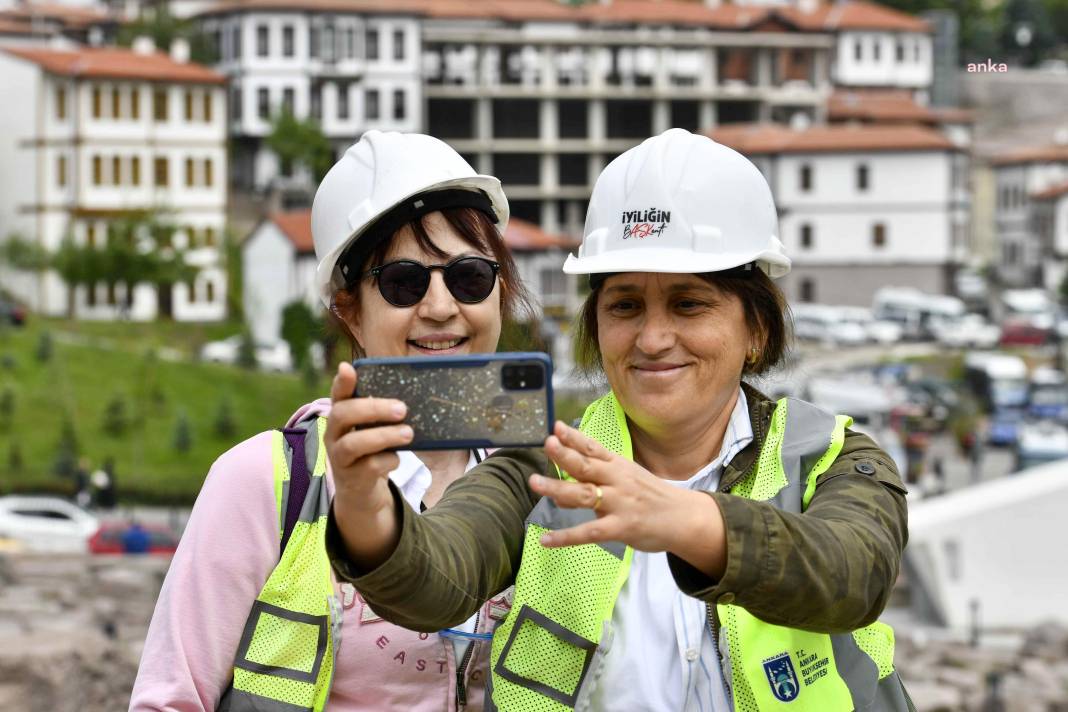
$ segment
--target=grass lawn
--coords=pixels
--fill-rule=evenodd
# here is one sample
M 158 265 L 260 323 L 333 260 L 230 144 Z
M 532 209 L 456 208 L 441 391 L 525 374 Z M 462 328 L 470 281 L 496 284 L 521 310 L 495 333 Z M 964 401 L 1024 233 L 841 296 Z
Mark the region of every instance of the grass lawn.
M 119 497 L 144 502 L 192 502 L 212 462 L 230 446 L 258 432 L 281 426 L 299 405 L 328 392 L 329 380 L 324 374 L 315 386 L 308 386 L 300 376 L 248 372 L 229 366 L 169 360 L 158 355 L 163 348 L 190 355 L 205 341 L 235 332 L 233 325 L 90 323 L 31 318 L 24 329 L 6 328 L 0 333 L 0 403 L 6 390 L 13 394 L 14 407 L 9 416 L 0 411 L 0 492 L 52 490 L 69 493 L 72 483 L 52 473 L 65 416 L 73 423 L 80 456 L 87 457 L 94 469 L 108 457 L 114 458 Z M 103 427 L 106 405 L 117 397 L 123 401 L 129 426 L 122 436 L 109 435 Z M 229 403 L 235 434 L 223 437 L 215 433 L 214 424 L 224 401 Z M 178 422 L 183 413 L 190 425 L 191 445 L 184 453 L 175 448 Z M 44 363 L 35 355 L 44 332 L 52 336 L 52 357 Z M 13 447 L 22 463 L 12 462 Z
M 88 458 L 92 470 L 109 457 L 114 458 L 117 490 L 121 501 L 162 504 L 192 503 L 213 461 L 233 445 L 261 431 L 280 427 L 301 404 L 328 394 L 330 377 L 324 374 L 310 387 L 301 376 L 247 372 L 233 366 L 197 363 L 190 358 L 204 342 L 235 334 L 240 328 L 233 324 L 81 322 L 31 317 L 26 328 L 0 327 L 0 495 L 11 491 L 73 493 L 73 482 L 54 473 L 64 420 L 69 418 L 75 431 L 79 456 Z M 104 428 L 106 406 L 117 397 L 123 401 L 128 427 L 123 435 L 111 435 Z M 557 417 L 567 422 L 582 414 L 585 403 L 573 398 L 560 398 L 556 403 Z M 229 402 L 235 434 L 220 437 L 214 426 L 223 403 Z M 184 414 L 192 435 L 189 449 L 183 453 L 175 447 L 178 422 Z M 42 362 L 37 354 L 44 333 L 51 335 L 52 358 Z M 10 413 L 3 412 L 7 391 L 13 404 Z

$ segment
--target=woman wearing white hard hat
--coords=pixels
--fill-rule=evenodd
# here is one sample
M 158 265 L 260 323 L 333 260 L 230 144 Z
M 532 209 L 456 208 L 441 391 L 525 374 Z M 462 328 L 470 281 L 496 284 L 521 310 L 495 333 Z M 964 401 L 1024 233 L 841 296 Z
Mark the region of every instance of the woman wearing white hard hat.
M 514 607 L 492 638 L 490 709 L 516 710 L 906 710 L 912 707 L 893 665 L 893 632 L 877 620 L 892 589 L 907 534 L 904 489 L 891 459 L 866 436 L 849 430 L 850 421 L 793 398 L 771 401 L 742 380 L 767 371 L 782 358 L 787 335 L 785 301 L 771 279 L 788 272 L 770 189 L 758 170 L 741 155 L 708 139 L 675 128 L 621 155 L 604 170 L 594 187 L 581 249 L 563 267 L 568 273 L 589 274 L 592 291 L 580 317 L 577 351 L 586 367 L 603 371 L 611 391 L 589 406 L 578 429 L 558 423 L 544 450 L 500 450 L 452 487 L 432 513 L 416 518 L 377 471 L 350 455 L 374 452 L 370 430 L 326 444 L 351 454 L 333 463 L 339 490 L 326 542 L 335 566 L 387 620 L 429 631 L 463 619 L 486 597 L 515 584 Z M 387 419 L 385 404 L 346 411 L 338 430 Z M 342 369 L 331 394 L 343 401 L 352 389 Z M 400 445 L 399 433 L 387 426 L 376 437 Z
M 431 634 L 406 630 L 385 621 L 348 584 L 335 581 L 322 543 L 334 484 L 324 442 L 332 402 L 324 398 L 299 408 L 282 430 L 257 435 L 218 458 L 200 494 L 169 571 L 153 617 L 131 703 L 133 710 L 304 710 L 438 712 L 481 709 L 487 682 L 490 632 L 506 615 L 511 599 L 504 593 L 486 597 L 466 618 Z M 508 219 L 508 204 L 497 178 L 477 174 L 453 149 L 429 136 L 370 131 L 345 153 L 320 184 L 311 210 L 319 295 L 350 337 L 355 355 L 382 356 L 459 354 L 495 351 L 504 319 L 531 309 L 501 235 Z M 421 510 L 435 505 L 445 488 L 488 454 L 481 451 L 377 453 L 372 462 L 410 506 Z

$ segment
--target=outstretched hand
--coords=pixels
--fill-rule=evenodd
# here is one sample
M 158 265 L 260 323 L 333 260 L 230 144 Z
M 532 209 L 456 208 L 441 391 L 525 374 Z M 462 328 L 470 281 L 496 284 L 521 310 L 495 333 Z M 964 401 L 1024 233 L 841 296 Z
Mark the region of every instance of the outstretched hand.
M 385 560 L 395 547 L 399 535 L 392 496 L 388 486 L 388 475 L 400 463 L 397 454 L 389 449 L 403 447 L 411 441 L 413 434 L 411 427 L 401 422 L 407 411 L 404 402 L 383 398 L 353 398 L 357 374 L 350 363 L 341 362 L 331 386 L 332 405 L 324 435 L 324 444 L 331 468 L 335 489 L 333 508 L 338 527 L 352 560 L 362 568 L 371 569 Z
M 613 453 L 585 434 L 558 421 L 554 427 L 554 434 L 545 441 L 545 449 L 549 458 L 577 481 L 560 480 L 533 474 L 529 481 L 532 491 L 551 498 L 562 508 L 594 508 L 596 519 L 573 527 L 543 534 L 542 545 L 553 547 L 566 546 L 609 541 L 620 541 L 637 550 L 650 552 L 671 551 L 712 576 L 721 576 L 726 558 L 724 523 L 716 501 L 706 494 L 671 485 L 636 463 Z

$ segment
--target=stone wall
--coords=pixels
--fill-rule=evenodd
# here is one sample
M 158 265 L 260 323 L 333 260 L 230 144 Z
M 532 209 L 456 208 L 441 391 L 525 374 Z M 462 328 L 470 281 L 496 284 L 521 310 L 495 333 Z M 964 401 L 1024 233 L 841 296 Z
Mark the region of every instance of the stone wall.
M 0 554 L 0 711 L 47 710 L 54 712 L 113 712 L 127 708 L 149 620 L 170 558 L 155 556 L 71 556 L 15 554 Z
M 61 556 L 0 553 L 0 711 L 111 712 L 126 710 L 150 616 L 170 559 L 163 556 Z M 974 647 L 960 643 L 925 640 L 921 632 L 898 631 L 896 663 L 919 712 L 1068 712 L 1068 629 L 1053 624 L 1027 633 L 1020 644 L 1009 647 Z

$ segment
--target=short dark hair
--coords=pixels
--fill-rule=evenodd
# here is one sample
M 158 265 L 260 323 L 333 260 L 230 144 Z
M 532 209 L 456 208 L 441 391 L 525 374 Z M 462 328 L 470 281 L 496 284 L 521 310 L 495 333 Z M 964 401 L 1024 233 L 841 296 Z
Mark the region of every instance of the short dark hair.
M 736 270 L 695 274 L 700 278 L 726 293 L 736 296 L 742 304 L 747 327 L 751 333 L 764 336 L 764 347 L 755 363 L 745 363 L 741 375 L 762 375 L 783 362 L 787 354 L 789 334 L 789 308 L 784 295 L 777 285 L 759 268 L 748 271 Z M 597 304 L 602 280 L 587 297 L 575 321 L 575 353 L 577 370 L 591 380 L 603 374 L 602 356 L 598 341 Z
M 442 209 L 440 213 L 465 243 L 484 253 L 492 255 L 494 260 L 500 264 L 502 322 L 533 322 L 533 333 L 540 333 L 536 311 L 531 297 L 518 275 L 518 270 L 501 234 L 487 215 L 476 209 L 463 207 Z M 359 290 L 362 278 L 348 288 L 338 290 L 334 296 L 334 308 L 329 317 L 334 330 L 349 341 L 354 359 L 362 357 L 365 353 L 340 317 L 341 312 L 354 313 L 359 307 Z M 426 221 L 431 213 L 410 222 L 405 226 L 411 229 L 419 246 L 428 253 L 444 260 L 448 255 L 435 244 L 428 233 Z M 381 265 L 402 226 L 388 239 L 378 244 L 368 256 L 363 266 L 364 271 Z

